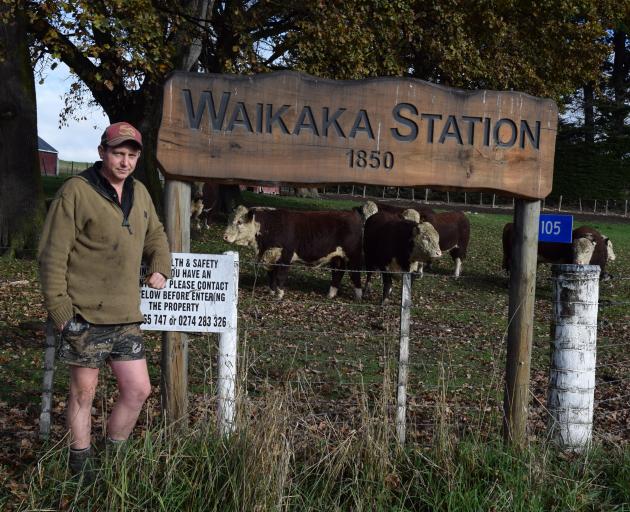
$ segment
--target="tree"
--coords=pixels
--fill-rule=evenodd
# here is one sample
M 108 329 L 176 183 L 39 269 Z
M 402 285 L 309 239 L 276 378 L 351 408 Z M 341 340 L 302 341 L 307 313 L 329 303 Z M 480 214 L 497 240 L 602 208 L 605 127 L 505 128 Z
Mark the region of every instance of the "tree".
M 504 2 L 461 0 L 455 2 L 403 0 L 392 1 L 372 0 L 350 0 L 343 2 L 325 2 L 325 9 L 318 0 L 311 0 L 306 4 L 311 11 L 301 24 L 300 31 L 291 34 L 291 61 L 299 68 L 325 77 L 351 79 L 373 76 L 410 76 L 449 86 L 470 89 L 516 90 L 560 100 L 563 94 L 571 94 L 588 79 L 596 80 L 601 63 L 607 54 L 607 47 L 602 39 L 605 31 L 596 2 L 519 2 L 515 0 Z
M 0 254 L 7 256 L 34 254 L 45 211 L 38 157 L 35 87 L 26 31 L 26 19 L 23 11 L 12 2 L 0 2 L 0 89 L 4 92 L 0 98 Z
M 142 133 L 145 146 L 142 160 L 135 175 L 148 186 L 156 205 L 160 205 L 161 200 L 156 158 L 157 138 L 161 115 L 163 87 L 169 73 L 174 70 L 204 70 L 210 72 L 252 72 L 266 69 L 265 58 L 260 57 L 256 42 L 273 37 L 276 32 L 284 30 L 287 17 L 282 15 L 287 9 L 282 2 L 229 0 L 221 2 L 205 0 L 188 0 L 181 2 L 170 0 L 106 0 L 84 1 L 32 0 L 27 3 L 29 11 L 29 29 L 36 41 L 36 50 L 65 62 L 77 77 L 65 102 L 68 106 L 63 116 L 70 116 L 83 99 L 86 87 L 112 122 L 126 120 L 136 125 Z
M 153 2 L 149 0 L 98 0 L 94 2 L 44 0 L 26 2 L 29 15 L 29 31 L 35 39 L 35 50 L 40 54 L 46 53 L 64 62 L 79 79 L 72 84 L 63 117 L 72 115 L 77 104 L 81 104 L 87 88 L 97 103 L 102 107 L 111 122 L 126 120 L 137 126 L 143 134 L 144 149 L 142 158 L 135 175 L 146 184 L 156 204 L 161 205 L 160 186 L 155 155 L 158 129 L 161 116 L 162 86 L 168 73 L 187 63 L 187 56 L 199 45 L 198 38 L 206 20 L 198 16 L 205 13 L 203 6 L 209 2 L 190 0 L 179 3 L 172 2 L 176 10 L 169 9 L 168 3 Z

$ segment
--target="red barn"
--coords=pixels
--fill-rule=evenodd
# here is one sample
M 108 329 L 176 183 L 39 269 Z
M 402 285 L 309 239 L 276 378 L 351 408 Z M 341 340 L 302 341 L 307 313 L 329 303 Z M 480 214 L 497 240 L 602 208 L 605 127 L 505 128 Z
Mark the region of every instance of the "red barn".
M 38 150 L 40 166 L 40 171 L 42 175 L 59 175 L 58 156 L 58 151 L 40 137 L 38 137 Z

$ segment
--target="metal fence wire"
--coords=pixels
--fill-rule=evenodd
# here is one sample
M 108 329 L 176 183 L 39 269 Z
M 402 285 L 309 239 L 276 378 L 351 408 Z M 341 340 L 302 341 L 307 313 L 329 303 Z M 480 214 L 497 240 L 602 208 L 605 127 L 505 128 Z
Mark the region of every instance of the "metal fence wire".
M 391 302 L 381 305 L 380 276 L 374 276 L 372 294 L 357 303 L 349 280 L 345 276 L 338 298 L 327 298 L 331 269 L 292 265 L 284 298 L 280 301 L 268 293 L 266 270 L 255 262 L 241 260 L 238 324 L 240 388 L 246 402 L 253 403 L 270 393 L 291 391 L 290 409 L 295 424 L 305 428 L 356 429 L 368 415 L 378 415 L 394 428 L 400 333 L 400 279 L 395 281 Z M 413 282 L 409 342 L 409 374 L 407 386 L 407 441 L 427 445 L 444 432 L 459 436 L 466 434 L 481 436 L 499 433 L 502 427 L 508 306 L 506 279 L 502 276 L 464 275 L 457 279 L 442 272 L 428 273 Z M 627 350 L 630 321 L 627 302 L 610 303 L 600 296 L 595 402 L 594 435 L 604 441 L 630 441 L 630 413 L 627 408 L 630 391 Z M 548 278 L 543 274 L 538 278 L 530 387 L 531 395 L 528 431 L 537 438 L 546 438 L 549 419 L 546 405 L 549 377 L 551 309 Z M 190 390 L 202 390 L 207 397 L 213 396 L 213 336 L 193 336 L 190 345 Z M 618 280 L 614 286 L 629 288 L 630 282 Z

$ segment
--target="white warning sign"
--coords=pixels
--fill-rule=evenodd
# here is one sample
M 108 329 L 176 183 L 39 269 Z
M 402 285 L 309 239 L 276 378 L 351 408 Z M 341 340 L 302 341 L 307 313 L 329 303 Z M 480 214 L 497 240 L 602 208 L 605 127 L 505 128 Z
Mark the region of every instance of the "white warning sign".
M 152 288 L 144 284 L 145 268 L 141 270 L 141 311 L 144 316 L 144 322 L 140 327 L 145 330 L 196 332 L 225 332 L 236 328 L 238 275 L 238 253 L 230 253 L 219 255 L 184 253 L 172 253 L 172 276 L 167 282 L 166 287 L 160 290 Z

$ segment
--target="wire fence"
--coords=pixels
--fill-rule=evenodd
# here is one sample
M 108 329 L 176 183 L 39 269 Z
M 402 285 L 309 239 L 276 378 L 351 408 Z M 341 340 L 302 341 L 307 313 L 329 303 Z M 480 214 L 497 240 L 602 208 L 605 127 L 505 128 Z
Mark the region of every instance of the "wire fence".
M 285 297 L 280 302 L 266 291 L 266 271 L 254 261 L 241 261 L 239 316 L 239 362 L 242 390 L 248 402 L 254 402 L 271 393 L 292 391 L 291 409 L 295 424 L 308 428 L 352 430 L 361 422 L 362 414 L 377 414 L 393 428 L 396 414 L 396 386 L 400 332 L 400 305 L 398 299 L 381 305 L 380 284 L 361 302 L 353 301 L 353 292 L 347 280 L 338 298 L 328 300 L 329 269 L 292 265 Z M 508 306 L 508 292 L 499 277 L 490 287 L 487 280 L 474 275 L 456 278 L 442 273 L 427 273 L 413 283 L 407 394 L 407 441 L 427 445 L 446 432 L 459 437 L 467 433 L 479 436 L 500 433 L 502 425 Z M 607 303 L 600 304 L 595 401 L 594 436 L 605 441 L 625 442 L 630 440 L 630 414 L 627 410 L 630 393 L 630 357 L 626 356 L 630 328 L 629 301 L 620 300 L 614 309 Z M 532 436 L 544 439 L 548 432 L 549 414 L 546 407 L 549 378 L 551 309 L 548 278 L 542 275 L 537 293 L 530 388 L 531 396 L 528 430 Z M 208 336 L 192 336 L 190 382 L 193 388 L 208 387 L 214 359 Z M 615 285 L 617 294 L 630 297 L 630 283 L 620 280 Z M 395 281 L 394 296 L 400 296 L 400 282 Z
M 76 175 L 82 172 L 86 169 L 90 167 L 93 163 L 87 162 L 79 162 L 71 161 L 59 160 L 58 165 L 59 175 Z
M 410 188 L 342 185 L 335 185 L 321 188 L 323 194 L 349 195 L 356 197 L 375 199 L 409 201 L 451 205 L 461 207 L 474 207 L 504 209 L 511 209 L 514 205 L 514 198 L 500 194 L 485 192 L 443 191 L 426 188 Z M 614 198 L 583 198 L 565 197 L 561 194 L 548 197 L 541 202 L 542 211 L 618 216 L 630 217 L 630 207 L 628 199 Z M 289 193 L 289 189 L 284 189 L 284 193 Z
M 344 277 L 338 298 L 327 299 L 331 269 L 292 265 L 285 295 L 281 302 L 268 293 L 266 270 L 256 262 L 241 259 L 239 302 L 239 385 L 247 404 L 264 403 L 264 398 L 274 393 L 289 393 L 293 420 L 299 428 L 328 431 L 356 429 L 363 414 L 376 414 L 393 425 L 396 412 L 396 389 L 400 325 L 400 303 L 395 299 L 382 306 L 380 279 L 373 277 L 374 290 L 362 302 L 356 302 L 348 278 Z M 414 282 L 412 292 L 407 419 L 407 440 L 426 445 L 447 429 L 455 435 L 499 433 L 501 427 L 505 371 L 508 298 L 505 276 L 465 273 L 457 280 L 440 267 Z M 618 443 L 630 441 L 630 336 L 630 276 L 620 275 L 600 285 L 594 424 L 594 436 L 601 441 Z M 530 387 L 529 433 L 539 438 L 546 438 L 549 416 L 546 406 L 549 379 L 551 308 L 549 272 L 541 266 L 537 279 Z M 189 386 L 194 421 L 212 421 L 214 417 L 216 370 L 216 337 L 212 335 L 192 335 L 189 345 Z M 147 354 L 155 369 L 160 365 L 159 343 Z M 5 292 L 22 282 L 18 275 L 14 282 L 0 279 Z M 400 281 L 394 281 L 394 298 L 400 296 Z M 111 388 L 101 399 L 110 400 Z

